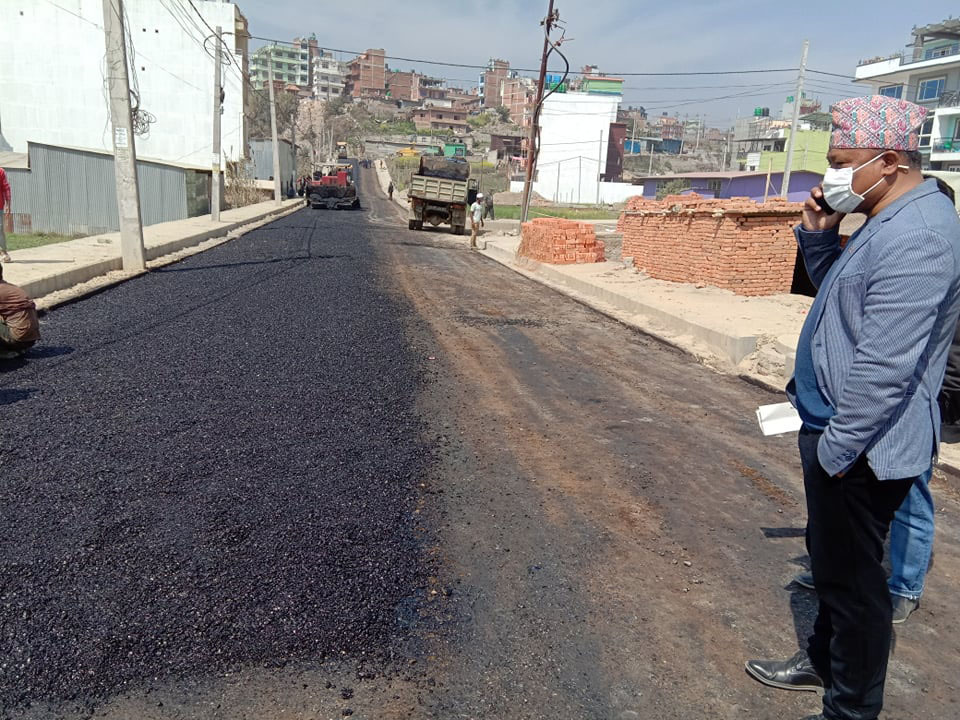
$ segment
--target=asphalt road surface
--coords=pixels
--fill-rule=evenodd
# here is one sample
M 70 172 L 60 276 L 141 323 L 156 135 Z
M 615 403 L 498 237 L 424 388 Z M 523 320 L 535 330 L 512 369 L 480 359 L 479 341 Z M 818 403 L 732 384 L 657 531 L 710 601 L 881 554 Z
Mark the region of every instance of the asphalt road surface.
M 0 366 L 0 705 L 6 718 L 212 718 L 799 718 L 819 710 L 818 696 L 768 690 L 744 675 L 745 658 L 790 656 L 811 626 L 815 595 L 786 585 L 804 565 L 802 488 L 793 438 L 760 438 L 753 409 L 777 396 L 711 370 L 659 343 L 465 249 L 465 239 L 440 232 L 413 232 L 364 172 L 361 212 L 302 211 L 199 255 L 50 313 L 42 321 L 43 342 L 24 362 Z M 921 609 L 897 633 L 887 690 L 887 718 L 956 718 L 957 659 L 958 493 L 944 481 L 935 486 L 938 509 L 936 560 Z

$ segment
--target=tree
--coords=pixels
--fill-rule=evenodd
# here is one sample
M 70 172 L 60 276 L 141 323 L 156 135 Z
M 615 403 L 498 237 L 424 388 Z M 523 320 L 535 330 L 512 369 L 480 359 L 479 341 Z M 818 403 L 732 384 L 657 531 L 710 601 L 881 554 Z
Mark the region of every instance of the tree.
M 510 110 L 503 105 L 496 107 L 495 111 L 499 118 L 500 122 L 505 123 L 509 122 L 510 118 Z
M 660 200 L 669 195 L 679 194 L 691 187 L 690 181 L 683 179 L 675 179 L 665 183 L 662 187 L 657 190 L 656 198 Z
M 253 92 L 250 104 L 250 110 L 248 116 L 251 137 L 270 138 L 271 132 L 269 98 L 269 89 Z M 278 137 L 288 135 L 292 127 L 298 109 L 299 99 L 296 95 L 282 91 L 275 94 Z

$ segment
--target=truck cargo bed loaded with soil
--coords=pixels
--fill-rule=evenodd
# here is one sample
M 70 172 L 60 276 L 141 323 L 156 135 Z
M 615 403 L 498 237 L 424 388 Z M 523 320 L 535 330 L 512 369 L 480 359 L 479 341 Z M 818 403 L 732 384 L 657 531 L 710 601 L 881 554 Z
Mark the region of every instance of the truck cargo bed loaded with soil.
M 410 206 L 409 229 L 422 230 L 424 222 L 436 227 L 442 224 L 449 224 L 453 233 L 463 234 L 466 223 L 467 209 L 475 199 L 477 192 L 477 181 L 469 179 L 470 167 L 463 159 L 423 156 L 420 161 L 419 172 L 411 176 L 408 191 Z

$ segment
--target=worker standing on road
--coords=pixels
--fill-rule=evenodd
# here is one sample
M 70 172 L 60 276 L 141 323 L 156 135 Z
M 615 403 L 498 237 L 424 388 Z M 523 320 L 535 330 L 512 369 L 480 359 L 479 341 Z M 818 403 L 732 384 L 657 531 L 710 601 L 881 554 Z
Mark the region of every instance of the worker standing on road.
M 470 206 L 471 220 L 471 248 L 476 250 L 477 244 L 477 240 L 482 222 L 484 204 L 483 206 L 484 194 L 478 193 L 475 200 Z
M 484 216 L 485 220 L 488 216 L 491 220 L 495 220 L 494 203 L 493 197 L 492 193 L 485 195 L 484 202 Z
M 10 263 L 12 260 L 8 252 L 4 227 L 5 216 L 12 215 L 11 204 L 11 189 L 4 169 L 0 167 L 0 261 Z
M 4 281 L 2 265 L 0 265 L 0 358 L 10 358 L 21 354 L 40 339 L 38 319 L 35 304 L 21 288 Z
M 394 186 L 392 182 L 393 181 L 390 181 L 388 187 L 387 192 L 388 190 L 388 197 L 391 201 L 392 200 L 394 191 Z
M 918 477 L 929 471 L 939 443 L 940 415 L 937 399 L 960 310 L 960 223 L 955 209 L 933 181 L 922 178 L 919 134 L 927 109 L 886 95 L 843 100 L 831 108 L 833 125 L 824 182 L 807 197 L 797 237 L 809 275 L 819 289 L 798 340 L 795 373 L 786 391 L 804 421 L 798 439 L 808 510 L 807 543 L 820 604 L 814 630 L 805 648 L 786 661 L 748 660 L 747 671 L 760 682 L 783 689 L 823 690 L 823 717 L 832 720 L 875 720 L 881 711 L 891 636 L 892 605 L 882 562 L 883 544 L 894 515 Z M 838 226 L 845 213 L 866 213 L 868 220 L 841 248 Z

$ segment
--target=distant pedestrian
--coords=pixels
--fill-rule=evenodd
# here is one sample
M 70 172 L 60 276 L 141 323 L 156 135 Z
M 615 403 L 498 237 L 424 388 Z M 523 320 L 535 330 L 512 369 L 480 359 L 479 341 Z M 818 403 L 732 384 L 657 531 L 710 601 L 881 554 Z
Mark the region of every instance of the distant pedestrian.
M 484 206 L 483 202 L 484 198 L 483 194 L 479 193 L 470 207 L 471 231 L 471 248 L 474 249 L 477 247 L 477 240 L 482 222 Z
M 35 304 L 22 289 L 5 281 L 3 277 L 3 268 L 0 264 L 0 358 L 10 358 L 21 354 L 35 344 L 40 337 L 38 319 Z
M 388 187 L 388 197 L 391 201 L 392 200 L 394 191 L 394 184 L 390 181 Z
M 11 189 L 4 169 L 0 167 L 0 261 L 5 262 L 13 262 L 8 252 L 4 224 L 5 216 L 12 216 L 11 199 Z
M 492 220 L 495 220 L 494 203 L 493 197 L 492 193 L 485 195 L 484 202 L 484 218 L 488 217 Z
M 786 661 L 749 660 L 746 671 L 773 688 L 823 691 L 823 717 L 832 720 L 875 720 L 881 711 L 891 638 L 892 604 L 883 564 L 883 545 L 894 516 L 918 478 L 929 472 L 938 447 L 940 414 L 937 399 L 960 312 L 960 222 L 954 207 L 933 181 L 922 178 L 918 134 L 928 110 L 909 102 L 880 95 L 843 100 L 831 108 L 833 124 L 824 183 L 810 190 L 796 234 L 808 273 L 819 289 L 799 337 L 794 376 L 786 390 L 803 422 L 798 441 L 807 503 L 807 544 L 819 600 L 817 619 L 806 647 Z M 838 225 L 846 213 L 866 213 L 868 221 L 841 247 Z

